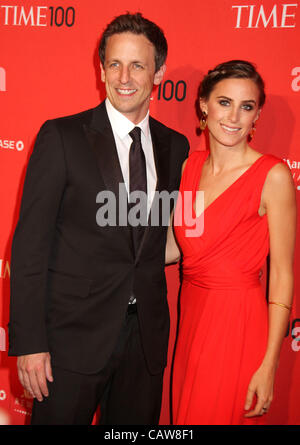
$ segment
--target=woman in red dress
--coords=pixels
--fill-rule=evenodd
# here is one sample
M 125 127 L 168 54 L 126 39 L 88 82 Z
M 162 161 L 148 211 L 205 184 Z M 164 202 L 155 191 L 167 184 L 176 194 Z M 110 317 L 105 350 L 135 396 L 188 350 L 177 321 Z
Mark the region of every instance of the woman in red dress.
M 288 167 L 277 157 L 260 153 L 248 146 L 248 140 L 253 132 L 265 100 L 264 83 L 252 64 L 244 61 L 231 61 L 219 65 L 207 74 L 201 85 L 200 101 L 202 130 L 207 125 L 209 133 L 209 150 L 193 152 L 184 164 L 180 192 L 173 223 L 169 229 L 165 263 L 177 262 L 181 256 L 183 278 L 180 302 L 180 317 L 173 372 L 173 424 L 263 424 L 272 400 L 274 380 L 281 346 L 287 327 L 293 295 L 293 259 L 296 225 L 295 187 Z M 261 270 L 270 252 L 269 298 L 267 302 L 261 284 Z

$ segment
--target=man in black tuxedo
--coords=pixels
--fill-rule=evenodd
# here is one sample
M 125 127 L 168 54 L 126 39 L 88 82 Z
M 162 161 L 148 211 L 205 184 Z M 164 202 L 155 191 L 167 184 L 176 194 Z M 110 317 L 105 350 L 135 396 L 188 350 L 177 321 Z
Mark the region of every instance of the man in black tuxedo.
M 166 363 L 169 329 L 169 318 L 166 283 L 164 271 L 167 224 L 150 224 L 155 201 L 154 192 L 178 190 L 182 163 L 188 155 L 188 139 L 149 116 L 149 106 L 153 85 L 159 85 L 164 76 L 167 43 L 161 29 L 140 14 L 124 14 L 113 20 L 106 28 L 100 42 L 101 77 L 106 87 L 107 99 L 95 108 L 75 115 L 47 121 L 40 130 L 27 170 L 19 219 L 12 245 L 11 280 L 10 355 L 18 356 L 18 372 L 21 384 L 35 396 L 31 424 L 90 424 L 99 403 L 102 424 L 157 424 L 160 414 L 163 374 Z M 129 196 L 130 202 L 125 214 L 130 223 L 130 212 L 137 217 L 145 211 L 148 225 L 124 224 L 124 204 L 120 184 L 125 184 L 125 205 Z M 105 220 L 102 210 L 107 203 L 102 197 L 107 191 L 115 197 L 107 207 L 109 214 L 116 209 L 116 218 Z M 140 204 L 147 195 L 146 207 L 135 213 L 131 195 L 140 190 Z

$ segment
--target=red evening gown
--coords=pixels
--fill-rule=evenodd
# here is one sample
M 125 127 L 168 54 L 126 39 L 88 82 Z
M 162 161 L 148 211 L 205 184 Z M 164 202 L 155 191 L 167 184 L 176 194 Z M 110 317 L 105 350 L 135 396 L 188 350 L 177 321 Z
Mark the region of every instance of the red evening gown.
M 277 162 L 284 162 L 272 155 L 263 155 L 257 160 L 198 217 L 204 219 L 204 230 L 201 236 L 188 236 L 191 222 L 183 214 L 183 209 L 188 206 L 188 194 L 184 195 L 184 191 L 191 191 L 192 195 L 190 202 L 194 202 L 200 179 L 202 166 L 208 155 L 209 151 L 196 151 L 190 155 L 183 173 L 180 189 L 182 200 L 182 206 L 178 200 L 174 222 L 174 230 L 183 255 L 183 279 L 180 300 L 180 317 L 173 372 L 173 423 L 179 425 L 218 425 L 256 424 L 264 422 L 265 416 L 258 416 L 254 418 L 245 418 L 244 406 L 248 387 L 251 377 L 261 364 L 266 349 L 268 330 L 268 316 L 267 303 L 260 281 L 260 271 L 269 252 L 269 240 L 267 216 L 259 216 L 258 211 L 260 204 L 262 189 L 268 172 Z M 186 212 L 192 212 L 192 217 L 197 218 L 193 208 Z M 180 218 L 183 223 L 179 226 Z

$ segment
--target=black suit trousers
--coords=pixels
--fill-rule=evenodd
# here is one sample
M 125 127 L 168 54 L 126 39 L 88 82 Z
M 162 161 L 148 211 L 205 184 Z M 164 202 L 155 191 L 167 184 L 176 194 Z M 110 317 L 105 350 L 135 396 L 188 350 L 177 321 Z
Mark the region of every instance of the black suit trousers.
M 161 406 L 161 401 L 163 378 L 163 373 L 151 375 L 147 368 L 141 343 L 138 322 L 137 313 L 128 311 L 115 348 L 111 357 L 105 368 L 98 373 L 89 375 L 71 372 L 57 367 L 53 367 L 54 383 L 48 383 L 49 396 L 41 402 L 34 400 L 31 425 L 91 425 L 95 412 L 100 404 L 100 425 L 143 425 L 158 424 Z

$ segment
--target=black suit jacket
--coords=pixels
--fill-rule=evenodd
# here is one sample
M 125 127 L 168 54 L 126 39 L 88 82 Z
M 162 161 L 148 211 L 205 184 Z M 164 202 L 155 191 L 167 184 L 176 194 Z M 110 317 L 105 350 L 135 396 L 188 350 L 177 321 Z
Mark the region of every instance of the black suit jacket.
M 13 239 L 11 265 L 11 307 L 9 329 L 9 356 L 49 351 L 53 364 L 81 373 L 93 373 L 103 368 L 111 355 L 125 317 L 129 296 L 134 295 L 137 299 L 138 316 L 142 341 L 149 370 L 153 374 L 161 372 L 166 363 L 169 328 L 169 315 L 166 295 L 167 291 L 164 270 L 166 226 L 146 227 L 138 255 L 134 254 L 130 226 L 112 226 L 100 227 L 95 220 L 100 205 L 96 202 L 97 193 L 104 190 L 111 190 L 118 197 L 118 188 L 123 179 L 111 126 L 104 102 L 95 108 L 72 116 L 47 121 L 41 128 L 28 166 L 24 187 L 19 219 Z M 188 142 L 185 137 L 150 117 L 150 127 L 158 179 L 157 190 L 178 191 L 182 164 L 188 153 Z

